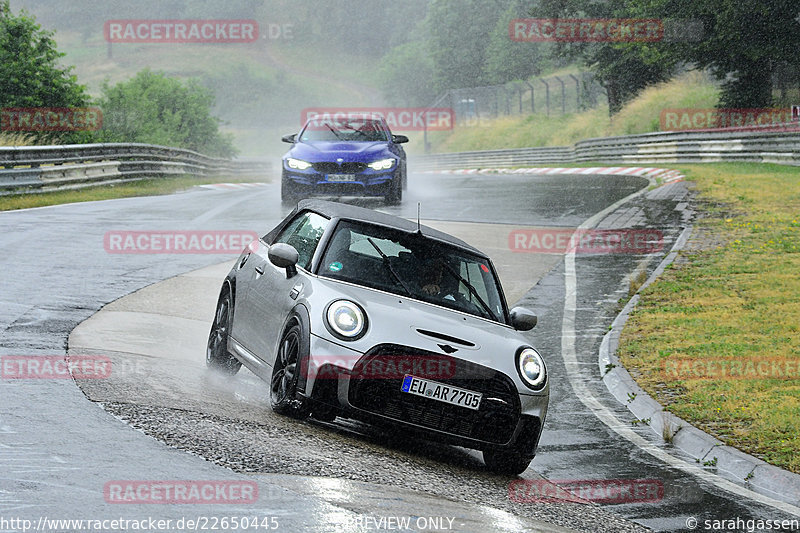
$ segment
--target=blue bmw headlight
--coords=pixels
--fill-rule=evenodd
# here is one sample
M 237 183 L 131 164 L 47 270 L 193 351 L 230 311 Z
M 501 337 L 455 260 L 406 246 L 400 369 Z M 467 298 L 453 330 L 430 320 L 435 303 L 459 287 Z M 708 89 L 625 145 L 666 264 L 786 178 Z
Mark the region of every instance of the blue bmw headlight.
M 368 164 L 368 167 L 372 169 L 377 171 L 382 170 L 389 169 L 393 167 L 395 163 L 395 159 L 390 158 L 384 159 L 372 162 Z
M 287 158 L 286 161 L 288 167 L 295 169 L 301 170 L 305 170 L 312 166 L 312 164 L 308 162 L 301 160 L 293 158 Z

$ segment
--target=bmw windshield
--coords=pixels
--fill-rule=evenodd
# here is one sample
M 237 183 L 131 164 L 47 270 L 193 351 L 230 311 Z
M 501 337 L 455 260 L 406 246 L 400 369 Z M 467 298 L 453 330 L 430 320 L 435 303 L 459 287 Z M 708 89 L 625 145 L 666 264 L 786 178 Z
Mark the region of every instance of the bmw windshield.
M 409 233 L 380 226 L 342 220 L 338 225 L 323 256 L 319 270 L 321 276 L 353 283 L 416 299 L 506 324 L 504 302 L 494 272 L 487 260 L 467 251 L 415 233 Z
M 313 119 L 308 122 L 299 137 L 301 141 L 356 142 L 388 142 L 388 136 L 380 121 L 369 118 L 343 118 L 338 120 L 334 119 Z

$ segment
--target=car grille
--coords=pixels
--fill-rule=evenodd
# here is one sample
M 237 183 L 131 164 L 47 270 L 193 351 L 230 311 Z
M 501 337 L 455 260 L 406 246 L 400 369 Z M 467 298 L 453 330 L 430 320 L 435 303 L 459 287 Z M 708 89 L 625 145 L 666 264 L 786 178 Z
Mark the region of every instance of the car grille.
M 412 424 L 492 444 L 504 444 L 510 441 L 519 419 L 520 407 L 519 396 L 513 382 L 505 375 L 490 368 L 449 356 L 396 345 L 380 345 L 364 355 L 355 367 L 355 374 L 350 377 L 349 400 L 351 405 L 362 410 Z M 482 393 L 483 397 L 479 410 L 475 410 L 448 404 L 435 400 L 401 392 L 402 376 L 391 379 L 383 379 L 360 375 L 358 368 L 368 368 L 369 359 L 379 357 L 383 360 L 392 355 L 434 359 L 438 361 L 449 359 L 455 370 L 452 376 L 443 377 L 421 376 L 442 383 Z
M 358 162 L 344 162 L 340 163 L 332 162 L 319 162 L 313 164 L 313 168 L 318 172 L 326 174 L 345 173 L 358 173 L 364 171 L 367 167 L 366 163 Z

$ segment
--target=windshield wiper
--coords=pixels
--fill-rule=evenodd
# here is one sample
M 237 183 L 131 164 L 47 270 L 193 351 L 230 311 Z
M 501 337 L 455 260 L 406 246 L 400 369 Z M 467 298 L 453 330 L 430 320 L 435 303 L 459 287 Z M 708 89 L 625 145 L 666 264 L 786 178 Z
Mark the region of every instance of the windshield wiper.
M 338 133 L 337 131 L 332 128 L 330 124 L 325 123 L 325 126 L 333 133 L 336 138 L 340 140 L 344 140 Z
M 471 284 L 457 272 L 447 263 L 443 261 L 442 264 L 449 273 L 466 286 L 469 291 L 477 300 L 488 314 L 488 317 L 494 320 L 499 321 L 492 310 L 480 296 L 472 284 Z
M 371 244 L 380 255 L 383 259 L 383 263 L 395 279 L 402 287 L 410 297 L 413 297 L 413 294 L 393 268 L 390 261 L 388 257 L 377 245 L 372 239 L 371 237 L 367 237 L 367 241 Z

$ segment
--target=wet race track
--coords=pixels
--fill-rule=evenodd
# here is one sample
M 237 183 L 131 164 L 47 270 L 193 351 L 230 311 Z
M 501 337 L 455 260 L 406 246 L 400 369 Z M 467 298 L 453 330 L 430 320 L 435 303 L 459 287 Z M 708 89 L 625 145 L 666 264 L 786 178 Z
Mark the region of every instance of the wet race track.
M 683 458 L 611 396 L 601 379 L 597 353 L 603 336 L 627 296 L 630 276 L 653 271 L 675 242 L 689 219 L 691 200 L 682 181 L 647 190 L 648 180 L 639 177 L 412 174 L 402 206 L 384 208 L 380 201 L 351 201 L 413 219 L 420 201 L 422 222 L 456 235 L 488 253 L 496 263 L 511 306 L 517 301 L 538 313 L 540 323 L 528 336 L 547 361 L 551 382 L 550 407 L 537 457 L 519 480 L 487 473 L 478 452 L 409 438 L 347 420 L 298 422 L 270 412 L 266 385 L 245 369 L 229 380 L 205 370 L 203 349 L 220 283 L 236 254 L 113 254 L 103 248 L 107 231 L 231 230 L 267 233 L 285 214 L 277 184 L 233 189 L 196 188 L 173 196 L 138 198 L 0 213 L 0 246 L 5 270 L 0 311 L 0 355 L 102 355 L 113 361 L 115 371 L 103 380 L 1 380 L 0 385 L 0 514 L 35 517 L 185 516 L 185 506 L 112 506 L 104 489 L 111 480 L 220 479 L 255 480 L 260 486 L 257 507 L 200 506 L 207 515 L 257 513 L 277 517 L 282 531 L 355 531 L 375 529 L 356 517 L 425 516 L 446 518 L 437 530 L 476 531 L 546 531 L 561 527 L 582 531 L 686 530 L 693 520 L 793 518 L 792 509 L 718 480 L 712 469 Z M 533 245 L 532 236 L 583 226 L 605 230 L 655 230 L 664 241 L 649 253 L 600 253 L 579 249 L 572 257 Z M 604 488 L 607 499 L 582 493 L 594 502 L 578 501 L 566 492 L 554 499 L 508 490 L 516 486 L 543 487 L 542 477 L 564 487 L 584 484 Z M 405 489 L 443 498 L 426 498 Z

